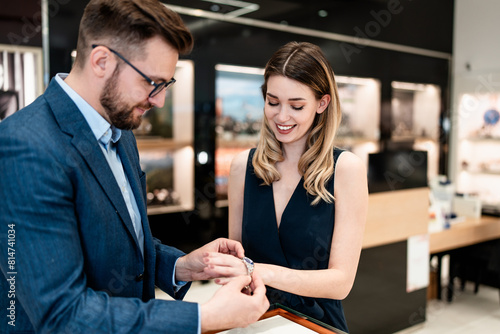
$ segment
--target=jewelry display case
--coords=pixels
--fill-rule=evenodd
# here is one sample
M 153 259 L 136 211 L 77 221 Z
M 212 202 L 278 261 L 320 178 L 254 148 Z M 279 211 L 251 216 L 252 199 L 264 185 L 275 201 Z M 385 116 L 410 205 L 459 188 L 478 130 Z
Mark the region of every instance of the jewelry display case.
M 43 78 L 42 49 L 34 47 L 4 45 L 0 44 L 0 121 L 11 115 L 16 111 L 24 107 L 34 101 L 43 91 Z
M 380 128 L 380 108 L 381 90 L 380 83 L 377 79 L 342 76 L 335 76 L 337 85 L 342 113 L 342 121 L 337 133 L 336 143 L 338 147 L 351 151 L 363 160 L 366 166 L 368 165 L 368 157 L 370 153 L 374 153 L 379 151 Z
M 193 146 L 194 140 L 193 130 L 194 116 L 194 66 L 191 60 L 180 60 L 177 65 L 175 76 L 177 83 L 167 90 L 165 104 L 162 108 L 152 108 L 144 116 L 140 127 L 134 131 L 139 151 L 141 167 L 147 176 L 147 202 L 149 215 L 194 210 L 194 150 Z
M 395 143 L 409 143 L 412 149 L 418 151 L 426 151 L 428 154 L 428 178 L 430 179 L 438 175 L 439 163 L 439 150 L 441 95 L 441 91 L 439 86 L 431 84 L 423 84 L 393 81 L 391 84 L 392 90 L 391 113 L 392 111 L 391 136 L 391 141 Z
M 264 69 L 260 68 L 237 66 L 219 64 L 215 66 L 216 72 L 216 139 L 215 162 L 215 173 L 217 202 L 217 206 L 227 206 L 227 187 L 231 162 L 235 155 L 244 150 L 255 147 L 257 143 L 262 123 L 264 103 L 261 88 L 264 81 L 263 77 Z

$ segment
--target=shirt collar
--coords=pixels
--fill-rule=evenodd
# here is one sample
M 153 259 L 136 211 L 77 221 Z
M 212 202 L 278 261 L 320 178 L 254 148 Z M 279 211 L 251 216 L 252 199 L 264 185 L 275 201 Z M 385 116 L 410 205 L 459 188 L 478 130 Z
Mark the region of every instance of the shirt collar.
M 102 143 L 107 150 L 110 141 L 115 143 L 121 138 L 121 130 L 109 124 L 107 120 L 105 119 L 89 104 L 64 81 L 68 75 L 67 73 L 59 73 L 55 76 L 55 80 L 68 95 L 76 105 L 88 123 L 96 139 Z
M 108 149 L 110 141 L 114 142 L 115 143 L 120 139 L 121 135 L 121 130 L 112 125 L 108 127 L 108 128 L 105 132 L 98 140 L 103 144 L 106 149 Z

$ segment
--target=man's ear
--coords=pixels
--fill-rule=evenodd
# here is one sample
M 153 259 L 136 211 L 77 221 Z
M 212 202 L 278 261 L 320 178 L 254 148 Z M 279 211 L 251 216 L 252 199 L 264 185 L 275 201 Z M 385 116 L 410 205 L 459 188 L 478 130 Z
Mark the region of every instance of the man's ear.
M 325 94 L 320 100 L 319 107 L 318 105 L 317 113 L 320 114 L 326 109 L 329 104 L 331 100 L 331 96 L 329 94 Z
M 112 56 L 111 51 L 107 48 L 103 46 L 98 46 L 93 48 L 89 56 L 90 66 L 92 70 L 96 76 L 101 78 L 108 77 L 113 73 L 116 66 L 116 59 Z

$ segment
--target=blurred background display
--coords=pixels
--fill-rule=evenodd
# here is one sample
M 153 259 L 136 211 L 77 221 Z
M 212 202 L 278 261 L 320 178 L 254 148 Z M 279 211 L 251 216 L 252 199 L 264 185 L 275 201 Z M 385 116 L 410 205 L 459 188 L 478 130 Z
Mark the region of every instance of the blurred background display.
M 217 64 L 216 69 L 216 130 L 215 171 L 215 178 L 217 199 L 223 201 L 227 200 L 227 186 L 231 162 L 234 156 L 240 152 L 256 146 L 262 124 L 264 101 L 261 88 L 264 81 L 263 76 L 264 70 L 260 68 L 246 67 Z

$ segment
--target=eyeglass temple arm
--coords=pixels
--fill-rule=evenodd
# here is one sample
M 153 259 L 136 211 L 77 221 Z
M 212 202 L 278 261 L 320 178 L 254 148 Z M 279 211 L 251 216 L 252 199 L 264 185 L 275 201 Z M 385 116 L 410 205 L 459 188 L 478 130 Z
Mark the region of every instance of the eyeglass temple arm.
M 145 79 L 152 85 L 156 87 L 157 85 L 156 83 L 144 74 L 126 59 L 119 53 L 116 51 L 112 49 L 108 48 L 110 51 L 116 55 L 122 60 L 130 66 Z M 94 44 L 93 43 L 92 48 L 95 48 L 103 45 L 98 45 Z

